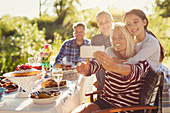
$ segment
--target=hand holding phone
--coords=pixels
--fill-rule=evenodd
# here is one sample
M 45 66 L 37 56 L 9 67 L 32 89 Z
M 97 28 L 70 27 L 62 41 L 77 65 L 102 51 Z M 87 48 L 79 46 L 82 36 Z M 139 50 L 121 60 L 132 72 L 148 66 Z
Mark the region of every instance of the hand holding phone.
M 103 53 L 105 49 L 104 46 L 81 46 L 80 49 L 80 57 L 83 58 L 94 58 L 93 55 L 94 52 L 99 51 L 103 51 Z

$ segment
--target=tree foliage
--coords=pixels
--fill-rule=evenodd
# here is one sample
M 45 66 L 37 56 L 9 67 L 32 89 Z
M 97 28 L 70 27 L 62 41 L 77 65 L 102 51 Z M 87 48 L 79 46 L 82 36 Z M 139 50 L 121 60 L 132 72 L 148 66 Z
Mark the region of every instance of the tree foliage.
M 157 6 L 159 9 L 160 10 L 161 10 L 160 16 L 164 17 L 165 18 L 170 17 L 170 0 L 155 0 L 155 2 Z
M 31 20 L 25 17 L 15 17 L 5 16 L 0 19 L 0 57 L 0 75 L 7 72 L 14 71 L 18 64 L 26 63 L 28 57 L 35 56 L 44 45 L 48 43 L 52 44 L 54 51 L 54 55 L 56 56 L 58 52 L 63 41 L 73 36 L 73 31 L 72 27 L 73 23 L 80 21 L 85 22 L 87 26 L 87 38 L 91 39 L 91 37 L 97 33 L 98 29 L 95 16 L 100 9 L 96 8 L 79 11 L 78 12 L 75 5 L 80 5 L 79 0 L 56 0 L 55 5 L 57 17 L 50 16 L 44 12 L 39 18 L 35 18 Z M 170 29 L 169 25 L 170 21 L 170 17 L 162 18 L 166 16 L 160 16 L 165 9 L 166 5 L 162 6 L 160 0 L 156 0 L 157 2 L 160 1 L 159 5 L 161 9 L 157 7 L 154 11 L 154 13 L 148 16 L 149 22 L 149 28 L 159 39 L 166 51 L 166 57 L 170 56 L 170 45 L 169 47 L 170 39 L 170 32 L 169 34 Z M 114 18 L 114 22 L 123 22 L 124 11 L 121 11 L 113 7 L 107 8 Z M 165 1 L 169 3 L 169 0 L 163 0 L 162 5 Z
M 52 42 L 53 42 L 55 38 L 54 33 L 57 32 L 62 38 L 62 40 L 64 40 L 72 37 L 73 36 L 72 31 L 72 24 L 77 21 L 76 20 L 75 18 L 71 18 L 73 17 L 77 14 L 76 5 L 80 5 L 80 4 L 79 0 L 56 0 L 54 3 L 55 13 L 56 11 L 56 17 L 51 17 L 44 12 L 44 15 L 41 11 L 41 16 L 39 18 L 35 18 L 33 21 L 33 23 L 38 23 L 38 26 L 41 31 L 44 27 L 46 31 L 45 36 L 46 34 L 46 40 L 52 40 Z M 40 4 L 42 5 L 47 5 L 47 0 L 43 0 L 45 1 Z M 69 19 L 69 21 L 66 20 Z M 67 30 L 67 32 L 64 31 Z M 71 20 L 73 21 L 70 21 Z M 64 29 L 66 30 L 63 30 Z
M 44 46 L 44 44 L 48 43 L 45 39 L 45 34 L 44 36 L 45 31 L 43 30 L 39 30 L 37 24 L 33 24 L 33 25 L 27 20 L 29 19 L 18 17 L 19 18 L 14 18 L 7 16 L 8 17 L 3 17 L 0 19 L 0 23 L 1 29 L 0 27 L 1 34 L 0 51 L 0 73 L 11 72 L 9 71 L 14 71 L 18 64 L 27 63 L 27 58 L 31 56 L 35 56 L 39 49 Z M 3 28 L 1 25 L 5 26 Z
M 55 4 L 54 2 L 54 6 L 56 9 L 56 13 L 58 17 L 57 16 L 56 23 L 59 24 L 63 24 L 63 23 L 65 19 L 68 15 L 74 15 L 76 11 L 76 6 L 75 8 L 74 4 L 80 4 L 79 0 L 56 0 Z
M 154 11 L 154 13 L 150 15 L 149 14 L 148 20 L 149 18 L 149 26 L 148 26 L 151 31 L 157 36 L 164 48 L 166 52 L 166 57 L 170 56 L 170 45 L 169 47 L 170 39 L 170 35 L 169 30 L 170 32 L 170 26 L 169 28 L 170 24 L 170 18 L 164 18 L 161 16 L 159 16 L 159 12 L 158 11 Z

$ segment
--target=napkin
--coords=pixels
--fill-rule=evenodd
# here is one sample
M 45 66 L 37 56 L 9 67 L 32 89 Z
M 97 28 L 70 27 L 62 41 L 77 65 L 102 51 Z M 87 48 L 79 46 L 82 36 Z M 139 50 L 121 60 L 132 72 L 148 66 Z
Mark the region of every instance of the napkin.
M 63 78 L 63 80 L 72 80 L 70 81 L 74 80 L 78 80 L 79 76 L 79 75 L 76 70 L 76 69 L 72 70 L 68 70 L 64 71 Z
M 62 109 L 63 113 L 69 113 L 73 110 L 79 105 L 80 105 L 80 97 L 79 96 L 80 88 L 77 86 L 73 87 L 71 87 L 68 92 L 65 92 L 63 96 L 62 94 L 61 100 L 62 98 L 63 104 Z

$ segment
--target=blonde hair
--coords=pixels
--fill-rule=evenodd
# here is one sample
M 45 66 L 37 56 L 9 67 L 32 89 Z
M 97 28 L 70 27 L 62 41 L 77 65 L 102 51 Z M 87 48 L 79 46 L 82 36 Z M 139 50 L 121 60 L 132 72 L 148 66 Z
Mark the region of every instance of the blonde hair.
M 96 19 L 97 23 L 98 21 L 99 16 L 105 14 L 109 16 L 112 22 L 114 22 L 113 18 L 110 12 L 109 12 L 105 10 L 103 10 L 99 11 L 96 15 Z M 100 34 L 101 32 L 100 28 L 97 32 L 97 34 Z
M 133 36 L 130 34 L 125 26 L 125 24 L 120 22 L 118 22 L 113 25 L 113 29 L 111 31 L 110 36 L 111 44 L 112 42 L 112 38 L 114 31 L 114 29 L 120 29 L 121 31 L 124 35 L 125 36 L 127 45 L 126 50 L 126 58 L 129 58 L 134 56 L 135 54 L 134 45 L 135 47 L 135 42 Z M 117 55 L 119 56 L 117 57 L 120 57 L 119 53 L 114 49 L 114 53 Z
M 98 21 L 98 17 L 101 15 L 105 14 L 109 15 L 109 16 L 113 22 L 113 18 L 111 14 L 109 14 L 111 13 L 105 10 L 102 10 L 100 11 L 96 14 L 96 21 Z

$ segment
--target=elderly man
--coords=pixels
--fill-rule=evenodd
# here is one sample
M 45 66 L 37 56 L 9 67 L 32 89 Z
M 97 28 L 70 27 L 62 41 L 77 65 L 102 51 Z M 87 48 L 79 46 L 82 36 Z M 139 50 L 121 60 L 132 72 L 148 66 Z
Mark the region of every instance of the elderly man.
M 77 63 L 86 60 L 82 58 L 80 58 L 80 46 L 85 45 L 89 45 L 90 41 L 89 39 L 85 38 L 86 32 L 86 27 L 85 23 L 81 22 L 76 22 L 78 23 L 73 24 L 73 35 L 74 37 L 65 41 L 64 41 L 56 58 L 55 61 L 54 65 L 61 63 L 62 63 L 64 57 L 66 57 L 65 65 L 66 64 L 71 64 L 73 66 L 77 65 Z

